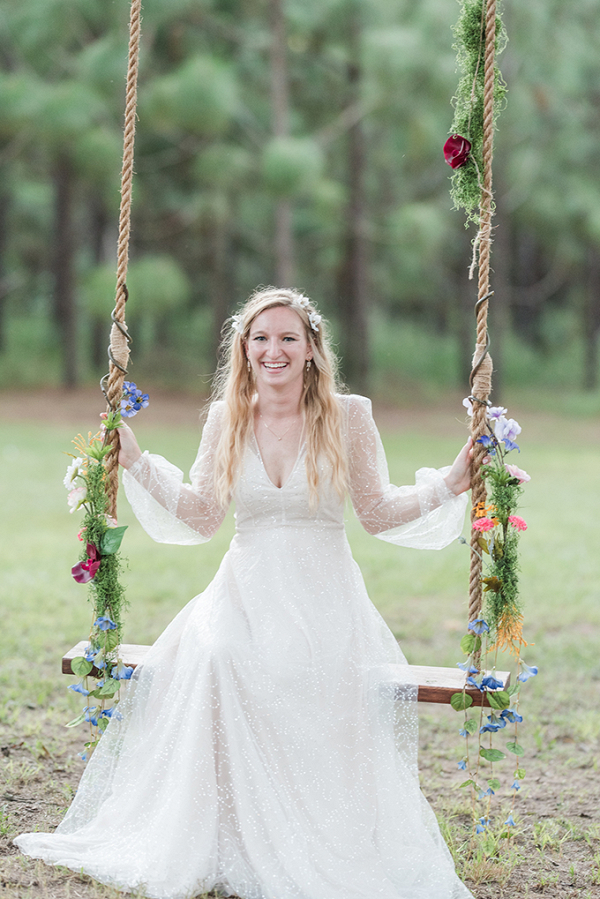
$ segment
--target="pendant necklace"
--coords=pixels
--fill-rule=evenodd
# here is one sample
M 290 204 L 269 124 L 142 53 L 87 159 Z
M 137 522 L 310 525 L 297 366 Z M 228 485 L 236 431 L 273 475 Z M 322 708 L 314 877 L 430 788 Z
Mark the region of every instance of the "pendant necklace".
M 294 426 L 295 422 L 292 423 L 281 436 L 275 433 L 263 417 L 261 413 L 259 413 L 260 418 L 265 426 L 276 438 L 280 442 L 286 435 L 291 429 Z

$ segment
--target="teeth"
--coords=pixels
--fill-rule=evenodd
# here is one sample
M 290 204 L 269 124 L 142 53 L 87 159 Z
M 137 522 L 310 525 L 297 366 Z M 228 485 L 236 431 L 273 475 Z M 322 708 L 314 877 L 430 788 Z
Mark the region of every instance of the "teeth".
M 264 363 L 265 367 L 270 368 L 281 368 L 285 367 L 286 363 Z

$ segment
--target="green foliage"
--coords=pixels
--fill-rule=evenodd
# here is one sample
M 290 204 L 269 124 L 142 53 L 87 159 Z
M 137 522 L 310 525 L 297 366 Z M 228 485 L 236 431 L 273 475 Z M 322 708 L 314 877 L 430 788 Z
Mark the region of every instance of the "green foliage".
M 271 140 L 265 148 L 262 160 L 262 175 L 266 188 L 278 197 L 290 197 L 307 190 L 321 176 L 324 163 L 323 154 L 316 142 L 307 138 L 279 137 Z
M 461 14 L 454 30 L 458 62 L 462 75 L 453 101 L 455 109 L 451 132 L 466 138 L 471 142 L 471 154 L 466 164 L 456 169 L 452 175 L 451 195 L 456 209 L 464 209 L 467 214 L 467 221 L 477 221 L 483 181 L 484 66 L 485 44 L 485 5 L 482 0 L 462 0 Z M 506 86 L 496 64 L 495 75 L 493 125 L 495 130 L 502 101 L 506 92 Z M 506 43 L 507 37 L 499 11 L 496 20 L 496 55 L 500 54 Z

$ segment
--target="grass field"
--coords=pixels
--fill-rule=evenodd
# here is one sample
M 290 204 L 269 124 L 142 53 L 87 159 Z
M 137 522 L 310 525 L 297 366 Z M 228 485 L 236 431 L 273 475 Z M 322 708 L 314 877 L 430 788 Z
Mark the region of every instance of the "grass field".
M 525 781 L 516 803 L 517 828 L 511 846 L 497 854 L 491 837 L 464 869 L 462 842 L 467 809 L 460 790 L 458 716 L 448 708 L 422 706 L 420 763 L 423 790 L 434 805 L 460 868 L 478 899 L 495 896 L 600 897 L 600 789 L 598 769 L 600 746 L 600 526 L 598 522 L 600 427 L 595 420 L 509 410 L 522 424 L 520 465 L 533 477 L 524 494 L 521 512 L 530 527 L 522 538 L 522 591 L 526 608 L 527 661 L 541 669 L 524 694 Z M 75 789 L 83 766 L 76 756 L 84 737 L 61 726 L 80 709 L 77 697 L 66 693 L 67 678 L 60 676 L 61 652 L 87 635 L 91 616 L 84 590 L 69 575 L 78 555 L 78 516 L 68 514 L 62 480 L 73 435 L 95 427 L 96 400 L 50 393 L 0 397 L 0 752 L 0 897 L 107 897 L 118 894 L 87 879 L 18 856 L 9 840 L 24 829 L 50 829 L 57 824 Z M 452 665 L 462 657 L 457 646 L 466 624 L 468 558 L 466 548 L 456 544 L 438 554 L 397 549 L 366 535 L 349 515 L 348 534 L 371 595 L 413 664 Z M 123 548 L 130 565 L 125 577 L 131 606 L 127 618 L 125 641 L 150 643 L 184 604 L 210 581 L 234 531 L 231 515 L 212 543 L 196 548 L 157 546 L 140 529 L 122 498 L 119 523 L 130 525 Z M 452 459 L 466 432 L 459 403 L 430 411 L 377 409 L 394 482 L 411 482 L 416 467 L 441 465 Z M 166 399 L 154 402 L 136 428 L 143 446 L 163 454 L 187 471 L 194 457 L 200 429 L 194 423 L 199 402 Z

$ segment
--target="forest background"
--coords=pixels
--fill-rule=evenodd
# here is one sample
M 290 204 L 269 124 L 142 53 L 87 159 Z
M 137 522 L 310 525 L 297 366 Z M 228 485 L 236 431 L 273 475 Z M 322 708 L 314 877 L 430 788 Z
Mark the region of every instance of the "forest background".
M 128 314 L 134 341 L 135 380 L 206 393 L 222 321 L 257 284 L 296 284 L 332 319 L 348 384 L 386 400 L 466 384 L 473 343 L 475 284 L 466 280 L 474 230 L 464 230 L 462 213 L 452 210 L 442 149 L 452 121 L 451 99 L 458 80 L 452 32 L 460 8 L 454 0 L 301 0 L 145 0 L 143 18 Z M 103 374 L 114 289 L 128 11 L 126 0 L 0 0 L 0 382 L 3 387 L 86 384 Z M 582 409 L 598 408 L 600 305 L 600 42 L 594 0 L 505 2 L 509 43 L 499 62 L 509 89 L 496 140 L 494 171 L 496 201 L 491 314 L 496 399 L 505 387 L 512 390 L 550 388 L 548 403 L 555 403 L 558 388 L 574 396 Z

